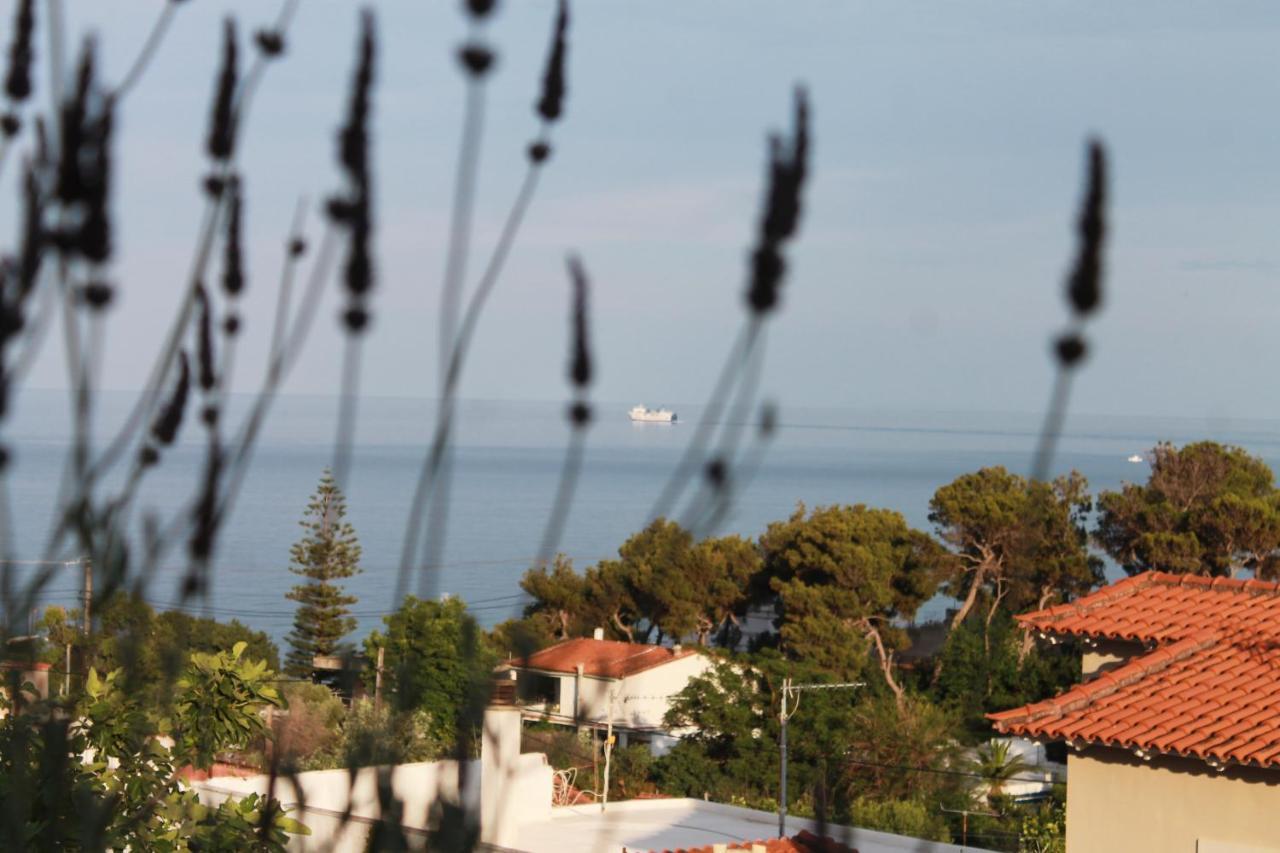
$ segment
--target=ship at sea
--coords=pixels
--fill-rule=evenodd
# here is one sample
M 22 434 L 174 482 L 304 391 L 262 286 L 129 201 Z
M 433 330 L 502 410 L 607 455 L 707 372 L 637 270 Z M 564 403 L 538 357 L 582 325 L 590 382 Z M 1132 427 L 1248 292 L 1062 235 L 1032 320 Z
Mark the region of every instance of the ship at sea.
M 677 421 L 677 413 L 664 408 L 650 409 L 643 405 L 637 405 L 630 410 L 629 415 L 632 421 L 642 422 L 673 423 Z

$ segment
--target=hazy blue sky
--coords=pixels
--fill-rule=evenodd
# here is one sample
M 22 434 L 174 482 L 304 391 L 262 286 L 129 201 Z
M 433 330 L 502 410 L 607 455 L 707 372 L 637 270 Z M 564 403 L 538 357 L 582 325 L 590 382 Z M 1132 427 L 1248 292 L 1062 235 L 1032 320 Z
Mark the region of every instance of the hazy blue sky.
M 764 388 L 787 405 L 922 410 L 1038 410 L 1045 404 L 1051 372 L 1046 341 L 1066 321 L 1060 286 L 1070 255 L 1084 139 L 1097 132 L 1114 155 L 1113 218 L 1105 311 L 1089 331 L 1096 350 L 1075 388 L 1078 411 L 1224 418 L 1280 415 L 1275 346 L 1280 285 L 1280 8 L 1272 2 L 925 2 L 836 0 L 653 2 L 578 1 L 573 8 L 568 109 L 541 192 L 476 342 L 463 393 L 484 398 L 562 398 L 567 312 L 566 251 L 580 251 L 595 283 L 593 313 L 601 400 L 679 403 L 703 399 L 740 320 L 744 254 L 756 221 L 765 131 L 787 121 L 793 82 L 811 86 L 816 162 L 783 310 L 771 332 Z M 382 42 L 375 105 L 379 286 L 363 387 L 372 394 L 422 396 L 434 393 L 435 317 L 461 108 L 461 81 L 452 56 L 466 29 L 457 2 L 382 0 L 376 5 Z M 275 15 L 276 3 L 193 0 L 180 6 L 169 39 L 121 114 L 117 274 L 124 292 L 112 319 L 103 371 L 108 387 L 137 387 L 181 288 L 201 204 L 196 190 L 222 13 L 235 11 L 249 30 Z M 247 353 L 238 358 L 243 389 L 261 362 L 287 221 L 300 194 L 318 200 L 337 186 L 332 133 L 345 107 L 357 5 L 333 1 L 302 3 L 284 60 L 270 68 L 252 110 L 244 153 L 252 272 Z M 490 93 L 476 246 L 485 252 L 516 189 L 553 10 L 552 0 L 506 0 L 491 32 L 502 57 Z M 140 43 L 161 0 L 72 0 L 66 4 L 74 28 L 101 32 L 106 76 L 117 80 Z M 339 373 L 335 304 L 328 305 L 288 390 L 333 394 Z M 56 347 L 50 346 L 32 381 L 43 388 L 64 384 Z M 12 196 L 12 161 L 2 191 Z

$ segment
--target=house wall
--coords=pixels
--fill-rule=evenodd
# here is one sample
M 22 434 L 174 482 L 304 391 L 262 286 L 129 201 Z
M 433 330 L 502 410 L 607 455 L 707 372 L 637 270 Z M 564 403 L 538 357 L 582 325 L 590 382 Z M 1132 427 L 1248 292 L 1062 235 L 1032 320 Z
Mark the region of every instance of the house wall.
M 703 654 L 693 654 L 626 678 L 623 682 L 620 691 L 621 701 L 615 710 L 615 723 L 622 723 L 632 728 L 663 728 L 663 719 L 671 703 L 671 696 L 682 691 L 691 679 L 707 672 L 712 666 L 710 659 Z
M 1091 747 L 1068 758 L 1069 780 L 1067 795 L 1067 853 L 1202 853 L 1239 848 L 1280 849 L 1280 771 L 1233 767 L 1219 773 L 1197 759 L 1157 758 L 1144 762 L 1126 751 L 1104 747 Z

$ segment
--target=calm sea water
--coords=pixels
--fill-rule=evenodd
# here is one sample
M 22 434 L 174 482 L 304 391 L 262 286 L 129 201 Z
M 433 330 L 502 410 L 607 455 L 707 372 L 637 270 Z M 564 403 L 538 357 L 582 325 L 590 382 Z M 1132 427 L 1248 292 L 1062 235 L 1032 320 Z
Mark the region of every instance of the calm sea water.
M 927 529 L 927 503 L 936 489 L 962 473 L 992 464 L 1027 472 L 1040 423 L 1037 415 L 858 412 L 843 410 L 783 410 L 779 430 L 755 478 L 742 492 L 720 531 L 755 536 L 771 521 L 787 517 L 798 504 L 862 503 L 898 509 L 915 525 Z M 423 593 L 460 595 L 487 626 L 519 613 L 518 579 L 534 557 L 558 482 L 567 440 L 562 404 L 470 401 L 462 405 L 448 540 L 441 566 L 424 576 Z M 292 397 L 278 400 L 220 544 L 211 598 L 201 610 L 220 619 L 236 618 L 281 639 L 291 625 L 292 605 L 283 595 L 297 579 L 287 571 L 289 547 L 300 536 L 298 521 L 324 467 L 331 463 L 336 401 L 326 398 Z M 363 636 L 391 609 L 408 507 L 432 418 L 432 403 L 412 400 L 373 399 L 362 401 L 351 477 L 347 485 L 349 516 L 363 546 L 363 573 L 348 582 Z M 619 544 L 647 522 L 650 510 L 692 433 L 698 408 L 678 405 L 680 424 L 632 424 L 625 415 L 632 402 L 600 404 L 561 549 L 580 566 L 614 555 Z M 1080 470 L 1097 490 L 1146 479 L 1147 466 L 1126 461 L 1161 440 L 1183 442 L 1207 438 L 1238 444 L 1280 466 L 1280 422 L 1184 420 L 1073 416 L 1056 454 L 1056 471 Z M 34 391 L 26 394 L 7 433 L 15 458 L 10 478 L 17 557 L 37 559 L 47 537 L 69 441 L 64 394 Z M 188 422 L 180 444 L 147 479 L 139 506 L 168 518 L 188 505 L 201 463 L 200 429 Z M 159 606 L 175 601 L 185 554 L 179 549 L 164 563 L 147 596 Z M 67 569 L 49 584 L 48 601 L 73 605 L 80 585 L 76 569 Z M 106 394 L 98 418 L 104 428 L 120 420 L 130 395 Z M 926 607 L 935 614 L 946 602 L 936 601 Z M 21 565 L 9 569 L 21 575 L 30 569 Z

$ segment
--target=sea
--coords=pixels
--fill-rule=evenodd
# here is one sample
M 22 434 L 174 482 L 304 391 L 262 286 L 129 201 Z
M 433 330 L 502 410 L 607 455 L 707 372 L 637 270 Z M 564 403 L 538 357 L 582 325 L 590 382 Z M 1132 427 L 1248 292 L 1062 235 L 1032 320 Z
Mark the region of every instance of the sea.
M 714 533 L 757 537 L 771 522 L 788 518 L 801 505 L 863 504 L 899 510 L 913 526 L 928 530 L 928 502 L 936 490 L 963 473 L 994 465 L 1029 474 L 1042 419 L 1039 413 L 863 411 L 828 408 L 783 409 L 752 477 L 736 484 L 732 506 Z M 518 615 L 525 600 L 517 582 L 534 561 L 555 499 L 569 441 L 564 402 L 464 400 L 459 409 L 447 535 L 437 564 L 413 572 L 408 590 L 421 596 L 459 596 L 485 627 Z M 292 623 L 293 605 L 284 595 L 299 579 L 289 571 L 289 548 L 303 532 L 298 523 L 324 469 L 333 463 L 338 400 L 332 397 L 282 396 L 274 402 L 249 470 L 220 538 L 207 598 L 182 601 L 179 590 L 188 565 L 182 546 L 167 553 L 143 595 L 158 608 L 174 607 L 223 620 L 236 619 L 282 642 Z M 358 640 L 392 612 L 410 502 L 433 424 L 435 403 L 421 399 L 368 398 L 361 400 L 345 490 L 348 514 L 362 548 L 361 573 L 345 582 L 357 598 Z M 580 568 L 615 556 L 619 545 L 645 525 L 703 415 L 698 406 L 665 404 L 680 415 L 676 424 L 632 423 L 626 412 L 635 402 L 596 403 L 579 477 L 558 548 Z M 72 550 L 45 552 L 72 440 L 66 392 L 27 390 L 0 434 L 11 452 L 7 481 L 13 532 L 4 569 L 18 586 L 54 556 L 42 603 L 76 606 L 81 588 L 81 568 L 57 563 L 77 557 Z M 1146 480 L 1148 465 L 1128 461 L 1162 441 L 1217 440 L 1242 447 L 1280 466 L 1280 421 L 1104 416 L 1070 413 L 1054 457 L 1053 472 L 1080 471 L 1095 491 Z M 142 520 L 150 515 L 163 523 L 190 509 L 204 457 L 202 428 L 188 417 L 179 441 L 141 483 L 132 529 L 134 553 L 141 551 Z M 136 395 L 106 391 L 94 406 L 95 441 L 100 445 L 119 423 Z M 230 431 L 248 408 L 248 398 L 234 398 L 224 421 Z M 937 618 L 950 603 L 940 596 L 924 606 L 919 619 Z M 669 514 L 679 520 L 687 510 L 681 502 Z M 753 448 L 754 433 L 744 430 L 744 447 Z M 106 486 L 119 485 L 123 473 L 116 472 Z

